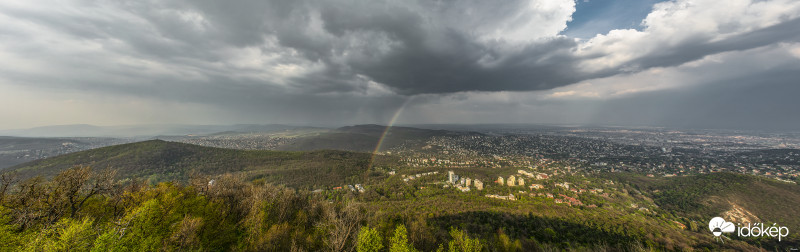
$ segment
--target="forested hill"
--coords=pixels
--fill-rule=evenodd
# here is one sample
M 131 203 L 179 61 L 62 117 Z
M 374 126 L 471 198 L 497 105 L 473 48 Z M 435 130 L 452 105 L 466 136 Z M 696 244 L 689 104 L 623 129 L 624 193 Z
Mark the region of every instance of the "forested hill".
M 606 174 L 609 178 L 630 185 L 637 191 L 653 200 L 656 205 L 677 215 L 700 220 L 706 220 L 716 216 L 720 216 L 738 223 L 777 223 L 787 226 L 792 230 L 800 230 L 800 208 L 800 185 L 749 175 L 730 173 L 716 173 L 667 178 L 651 178 L 634 174 L 624 173 L 622 174 Z
M 387 126 L 377 125 L 354 125 L 340 128 L 316 135 L 299 138 L 295 141 L 278 148 L 282 150 L 310 150 L 331 149 L 366 152 L 372 152 L 378 144 L 381 138 L 384 137 L 381 147 L 382 151 L 401 145 L 422 147 L 430 137 L 441 136 L 466 135 L 481 135 L 480 133 L 470 132 L 422 129 L 418 128 L 393 126 L 389 128 L 387 132 Z
M 91 166 L 94 170 L 109 167 L 117 171 L 117 178 L 137 178 L 155 182 L 174 180 L 185 181 L 192 172 L 208 175 L 231 173 L 243 174 L 249 179 L 253 179 L 300 188 L 328 187 L 341 185 L 345 183 L 359 183 L 367 178 L 367 170 L 371 155 L 366 153 L 327 150 L 306 152 L 237 150 L 208 147 L 160 140 L 146 141 L 112 146 L 67 154 L 21 164 L 7 169 L 17 171 L 21 179 L 37 176 L 51 177 L 63 170 L 75 166 Z M 384 163 L 392 157 L 380 156 L 375 162 Z

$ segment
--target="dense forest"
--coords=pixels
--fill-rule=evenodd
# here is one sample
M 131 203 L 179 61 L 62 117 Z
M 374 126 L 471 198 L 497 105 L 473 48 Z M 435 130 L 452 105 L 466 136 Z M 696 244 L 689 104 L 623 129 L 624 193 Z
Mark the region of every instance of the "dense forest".
M 93 171 L 88 167 L 75 167 L 61 172 L 48 182 L 38 177 L 16 183 L 13 174 L 2 174 L 0 241 L 3 250 L 84 251 L 153 251 L 157 250 L 178 251 L 230 250 L 243 251 L 415 251 L 415 245 L 410 241 L 408 232 L 403 221 L 386 220 L 371 227 L 368 213 L 362 205 L 352 200 L 332 201 L 324 199 L 320 195 L 267 184 L 258 185 L 244 181 L 239 177 L 225 174 L 210 182 L 203 177 L 193 177 L 188 186 L 165 182 L 152 186 L 135 181 L 124 184 L 115 183 L 112 170 Z M 439 242 L 436 251 L 482 251 L 488 248 L 486 243 L 457 228 L 447 230 L 448 237 Z M 521 248 L 519 243 L 500 233 L 497 245 L 503 248 Z
M 405 226 L 401 223 L 388 230 L 370 228 L 366 221 L 368 214 L 360 204 L 352 201 L 329 201 L 315 194 L 267 184 L 257 185 L 231 175 L 220 176 L 211 183 L 203 177 L 195 177 L 186 185 L 164 182 L 153 186 L 134 181 L 123 184 L 115 182 L 112 170 L 94 172 L 88 167 L 75 167 L 64 171 L 48 181 L 38 178 L 17 182 L 12 174 L 4 173 L 2 177 L 0 235 L 0 245 L 4 251 L 66 251 L 215 251 L 224 250 L 247 251 L 379 251 L 385 248 L 391 251 L 414 251 L 414 246 L 409 241 Z M 440 245 L 441 251 L 481 251 L 485 246 L 480 241 L 457 229 L 451 229 L 451 238 Z
M 48 181 L 39 177 L 21 180 L 12 172 L 2 173 L 0 192 L 0 245 L 3 251 L 221 251 L 497 251 L 608 250 L 641 251 L 653 249 L 680 250 L 693 248 L 677 244 L 677 234 L 665 233 L 653 236 L 660 229 L 636 225 L 649 224 L 634 217 L 615 220 L 618 216 L 595 222 L 590 218 L 545 217 L 531 212 L 525 214 L 482 209 L 445 214 L 375 211 L 375 203 L 346 193 L 337 195 L 317 193 L 264 183 L 248 181 L 241 175 L 224 174 L 212 177 L 193 173 L 187 183 L 164 182 L 153 185 L 134 180 L 115 180 L 115 170 L 106 169 L 93 170 L 85 165 L 64 170 Z M 748 244 L 733 242 L 727 248 L 752 249 Z M 401 201 L 386 201 L 405 205 L 409 210 L 414 205 Z M 706 243 L 694 248 L 716 248 L 714 244 Z

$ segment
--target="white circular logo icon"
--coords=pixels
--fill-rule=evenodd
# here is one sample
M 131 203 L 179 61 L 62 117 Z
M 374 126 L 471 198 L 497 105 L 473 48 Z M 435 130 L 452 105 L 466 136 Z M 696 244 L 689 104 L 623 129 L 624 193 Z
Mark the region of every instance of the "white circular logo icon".
M 723 237 L 725 237 L 721 235 L 724 233 L 731 233 L 735 232 L 735 226 L 733 223 L 725 221 L 723 218 L 719 217 L 713 217 L 709 223 L 709 229 L 715 237 L 716 238 Z

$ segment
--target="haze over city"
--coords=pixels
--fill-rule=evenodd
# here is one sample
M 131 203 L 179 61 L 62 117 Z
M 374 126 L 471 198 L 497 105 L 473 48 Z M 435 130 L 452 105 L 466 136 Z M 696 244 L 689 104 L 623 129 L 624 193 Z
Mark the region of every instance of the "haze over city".
M 798 129 L 800 119 L 797 115 L 800 70 L 800 2 L 788 0 L 755 1 L 741 0 L 720 2 L 703 0 L 649 1 L 505 1 L 501 3 L 478 1 L 336 1 L 248 1 L 235 4 L 211 1 L 3 1 L 0 6 L 0 130 L 53 125 L 212 124 L 271 123 L 348 125 L 364 123 L 387 124 L 396 115 L 399 124 L 440 123 L 521 123 L 631 125 L 749 129 Z

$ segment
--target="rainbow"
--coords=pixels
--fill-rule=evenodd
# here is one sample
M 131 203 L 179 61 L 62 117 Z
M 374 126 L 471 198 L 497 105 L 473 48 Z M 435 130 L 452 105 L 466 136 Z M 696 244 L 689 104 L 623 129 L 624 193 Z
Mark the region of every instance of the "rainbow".
M 384 141 L 390 129 L 395 123 L 406 107 L 414 97 L 412 96 L 407 99 L 395 112 L 391 119 L 382 133 L 377 143 L 375 148 L 372 153 L 368 166 L 371 169 L 374 162 L 375 158 L 383 144 Z

